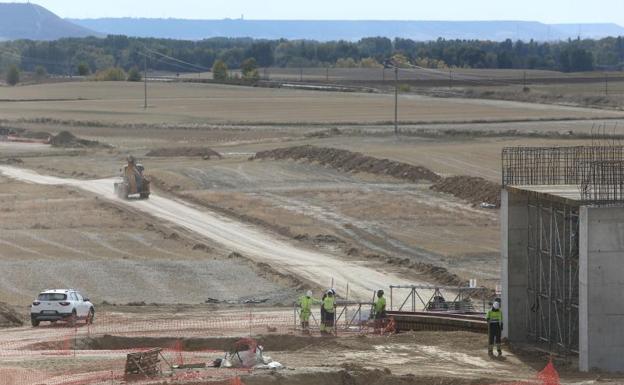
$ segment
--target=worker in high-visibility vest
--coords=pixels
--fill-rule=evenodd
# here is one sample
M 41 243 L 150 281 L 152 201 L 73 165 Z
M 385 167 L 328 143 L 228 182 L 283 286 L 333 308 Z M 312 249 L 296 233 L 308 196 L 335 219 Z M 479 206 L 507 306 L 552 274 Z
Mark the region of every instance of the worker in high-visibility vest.
M 321 330 L 322 334 L 333 334 L 334 329 L 335 311 L 336 306 L 335 301 L 335 292 L 331 289 L 327 291 L 326 295 L 323 300 L 322 307 L 324 311 L 324 316 L 325 316 L 323 324 L 324 326 L 324 330 Z
M 381 329 L 383 323 L 387 316 L 386 311 L 386 300 L 384 296 L 384 290 L 377 290 L 377 299 L 374 303 L 373 309 L 374 313 L 375 327 L 376 331 Z
M 492 306 L 491 310 L 489 310 L 486 316 L 486 320 L 488 324 L 488 355 L 492 357 L 494 344 L 496 343 L 497 351 L 499 357 L 502 356 L 501 343 L 501 333 L 503 329 L 503 319 L 502 312 L 500 308 L 500 301 L 495 301 Z
M 321 301 L 312 297 L 312 291 L 308 289 L 306 295 L 300 297 L 297 303 L 300 308 L 300 320 L 302 329 L 305 333 L 309 333 L 309 321 L 311 314 L 311 308 L 313 304 L 317 304 L 321 303 Z

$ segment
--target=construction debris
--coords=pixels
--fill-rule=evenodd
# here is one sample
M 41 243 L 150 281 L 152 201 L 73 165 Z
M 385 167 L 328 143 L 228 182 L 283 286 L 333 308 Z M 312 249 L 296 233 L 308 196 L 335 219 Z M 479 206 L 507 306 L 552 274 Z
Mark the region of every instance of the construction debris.
M 160 369 L 159 365 L 162 348 L 155 348 L 147 351 L 131 353 L 127 354 L 127 357 L 125 369 L 125 375 L 136 375 L 141 374 L 150 377 L 160 374 Z

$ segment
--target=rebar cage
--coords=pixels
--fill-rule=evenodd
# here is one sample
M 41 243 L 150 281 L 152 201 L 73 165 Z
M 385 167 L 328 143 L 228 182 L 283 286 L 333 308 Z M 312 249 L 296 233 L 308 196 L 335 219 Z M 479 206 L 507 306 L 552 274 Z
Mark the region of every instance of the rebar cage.
M 507 147 L 502 150 L 502 186 L 513 185 L 519 186 L 536 185 L 577 185 L 580 193 L 581 201 L 594 204 L 624 203 L 624 146 L 595 146 L 550 147 Z
M 578 208 L 547 200 L 533 198 L 529 201 L 528 210 L 529 223 L 528 236 L 528 268 L 527 311 L 529 340 L 533 341 L 549 350 L 564 353 L 578 353 L 579 339 L 578 325 L 579 325 L 579 218 Z

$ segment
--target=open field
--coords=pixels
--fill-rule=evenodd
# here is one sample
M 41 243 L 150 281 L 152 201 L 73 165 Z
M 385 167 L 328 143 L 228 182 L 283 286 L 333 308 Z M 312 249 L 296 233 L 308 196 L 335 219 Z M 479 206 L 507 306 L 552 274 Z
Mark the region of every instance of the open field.
M 384 94 L 328 93 L 309 91 L 179 83 L 166 84 L 158 83 L 149 86 L 149 109 L 143 110 L 143 87 L 141 83 L 120 82 L 104 83 L 76 82 L 64 84 L 50 84 L 16 87 L 0 87 L 0 113 L 3 119 L 13 120 L 46 118 L 64 120 L 134 124 L 140 123 L 163 124 L 271 124 L 342 123 L 375 124 L 393 121 L 394 96 Z M 403 95 L 401 99 L 400 120 L 406 122 L 449 122 L 578 119 L 623 117 L 624 113 L 564 106 L 546 106 L 529 103 L 449 98 L 442 99 L 416 95 Z
M 350 94 L 193 84 L 152 84 L 150 109 L 142 111 L 142 84 L 80 82 L 0 89 L 2 126 L 57 133 L 64 131 L 112 146 L 70 148 L 0 142 L 0 300 L 18 308 L 21 314 L 39 290 L 54 286 L 76 287 L 87 293 L 101 310 L 92 329 L 79 328 L 77 332 L 59 327 L 5 329 L 0 340 L 0 378 L 19 384 L 56 383 L 121 371 L 128 349 L 147 348 L 145 336 L 155 337 L 150 343 L 170 349 L 166 353 L 171 360 L 211 360 L 224 353 L 224 337 L 261 336 L 271 357 L 294 369 L 267 376 L 257 372 L 243 379 L 243 384 L 388 384 L 483 385 L 534 378 L 548 360 L 535 352 L 509 354 L 506 360 L 492 361 L 487 356 L 483 335 L 460 332 L 420 332 L 386 337 L 348 334 L 326 339 L 295 336 L 292 302 L 309 287 L 317 295 L 333 283 L 340 299 L 355 298 L 370 300 L 371 291 L 396 283 L 462 284 L 472 277 L 491 290 L 499 284 L 499 212 L 431 189 L 432 180 L 405 180 L 380 173 L 348 172 L 307 161 L 249 159 L 259 151 L 304 145 L 342 149 L 428 168 L 436 176 L 476 176 L 497 184 L 500 179 L 500 152 L 504 146 L 571 145 L 590 143 L 597 124 L 624 136 L 624 112 L 516 102 L 434 98 L 415 95 L 401 96 L 401 119 L 414 121 L 401 126 L 401 135 L 395 138 L 390 125 L 377 123 L 392 120 L 392 96 L 381 94 Z M 137 156 L 153 179 L 154 195 L 147 201 L 120 201 L 112 195 L 112 183 L 128 153 Z M 596 375 L 580 375 L 572 364 L 557 360 L 564 384 L 595 384 Z M 171 351 L 172 339 L 185 338 L 200 351 Z M 187 156 L 187 147 L 216 150 L 222 157 Z M 153 303 L 159 306 L 110 306 L 102 303 Z M 153 149 L 167 149 L 171 156 L 146 156 Z M 602 377 L 601 383 L 616 384 L 619 378 Z M 110 343 L 120 336 L 134 338 L 124 343 Z M 266 301 L 267 305 L 245 304 L 248 300 Z M 67 354 L 76 344 L 77 354 Z

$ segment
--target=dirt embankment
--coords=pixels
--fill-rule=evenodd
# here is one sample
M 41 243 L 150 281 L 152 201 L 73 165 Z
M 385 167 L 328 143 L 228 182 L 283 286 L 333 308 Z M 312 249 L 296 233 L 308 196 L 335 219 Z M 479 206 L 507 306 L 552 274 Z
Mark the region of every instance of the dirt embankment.
M 24 323 L 21 316 L 15 309 L 8 305 L 4 303 L 0 302 L 0 328 L 7 327 L 13 327 L 22 326 Z
M 52 136 L 50 140 L 50 144 L 55 147 L 76 148 L 110 148 L 110 146 L 101 143 L 97 141 L 93 141 L 79 138 L 75 136 L 71 133 L 67 131 L 62 131 L 55 136 Z
M 476 205 L 485 202 L 500 207 L 500 185 L 479 177 L 463 176 L 443 177 L 424 167 L 385 159 L 381 159 L 346 150 L 305 145 L 295 147 L 281 148 L 259 152 L 249 160 L 264 159 L 284 160 L 282 159 L 304 160 L 310 162 L 317 162 L 325 166 L 348 172 L 365 172 L 380 175 L 386 175 L 412 182 L 420 182 L 425 181 L 434 183 L 431 188 L 436 191 L 450 194 Z
M 492 182 L 480 177 L 466 176 L 453 176 L 442 179 L 431 186 L 431 189 L 436 191 L 450 194 L 476 205 L 483 203 L 488 203 L 500 208 L 500 195 L 501 187 L 499 184 Z
M 365 172 L 380 175 L 386 175 L 413 182 L 427 181 L 432 182 L 438 182 L 441 178 L 438 174 L 426 168 L 386 159 L 381 159 L 346 150 L 330 148 L 319 147 L 307 145 L 258 152 L 251 160 L 260 159 L 271 159 L 280 160 L 284 159 L 303 160 L 311 162 L 317 162 L 322 165 L 331 167 L 346 172 Z
M 160 148 L 149 151 L 145 156 L 156 157 L 201 157 L 204 159 L 209 159 L 213 157 L 221 159 L 223 155 L 209 148 L 205 147 L 175 147 L 173 148 Z

